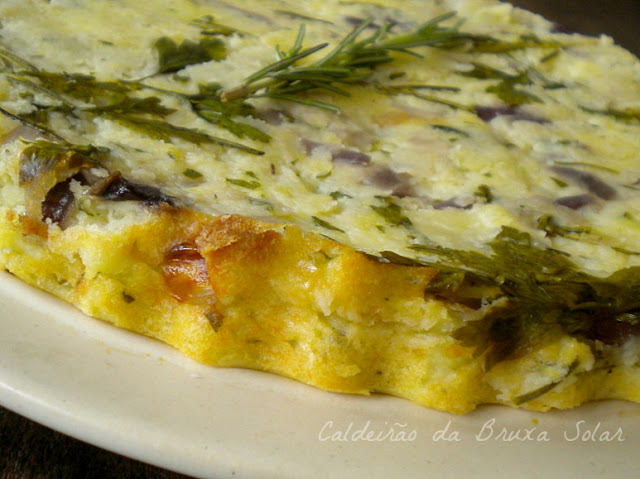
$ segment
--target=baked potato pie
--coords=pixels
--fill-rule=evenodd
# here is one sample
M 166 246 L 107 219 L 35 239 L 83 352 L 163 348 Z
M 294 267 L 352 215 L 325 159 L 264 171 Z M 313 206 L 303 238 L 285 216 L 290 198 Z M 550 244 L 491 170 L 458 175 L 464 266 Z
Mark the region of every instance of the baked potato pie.
M 0 265 L 15 276 L 72 304 L 89 315 L 168 343 L 193 359 L 213 366 L 251 368 L 286 376 L 330 392 L 397 395 L 431 408 L 459 414 L 489 402 L 540 411 L 569 408 L 594 399 L 640 400 L 640 61 L 608 39 L 571 34 L 537 15 L 494 0 L 295 1 L 291 0 L 155 0 L 151 1 L 2 0 L 0 8 Z

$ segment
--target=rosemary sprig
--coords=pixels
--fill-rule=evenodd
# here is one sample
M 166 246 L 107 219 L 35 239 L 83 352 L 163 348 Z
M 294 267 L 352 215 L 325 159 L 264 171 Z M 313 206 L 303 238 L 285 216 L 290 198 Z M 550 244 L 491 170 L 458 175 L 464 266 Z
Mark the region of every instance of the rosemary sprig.
M 225 102 L 252 97 L 266 97 L 313 105 L 331 110 L 337 110 L 335 106 L 298 96 L 302 93 L 312 90 L 324 90 L 347 96 L 350 94 L 340 86 L 356 84 L 366 80 L 371 75 L 371 69 L 393 61 L 392 53 L 397 52 L 417 57 L 421 57 L 414 49 L 420 47 L 451 49 L 473 42 L 475 36 L 458 31 L 459 23 L 451 27 L 445 27 L 441 24 L 455 16 L 456 12 L 449 12 L 425 23 L 412 32 L 396 36 L 390 36 L 390 30 L 394 24 L 389 23 L 377 28 L 368 36 L 362 38 L 363 32 L 372 27 L 372 20 L 364 21 L 348 34 L 323 58 L 302 66 L 301 61 L 317 52 L 326 48 L 329 44 L 323 43 L 307 48 L 303 48 L 305 29 L 304 24 L 300 27 L 296 40 L 292 48 L 286 53 L 278 51 L 279 60 L 250 75 L 241 85 L 221 92 L 221 100 Z
M 304 63 L 308 57 L 326 48 L 329 44 L 323 43 L 304 49 L 305 25 L 301 25 L 293 47 L 286 54 L 277 49 L 278 60 L 247 77 L 242 84 L 222 92 L 220 98 L 223 103 L 242 99 L 263 97 L 294 102 L 336 111 L 336 106 L 300 95 L 313 90 L 323 90 L 346 96 L 350 94 L 343 87 L 366 82 L 375 67 L 393 62 L 393 52 L 422 58 L 415 48 L 428 47 L 445 50 L 460 49 L 470 53 L 508 53 L 516 50 L 530 48 L 557 48 L 562 46 L 555 42 L 542 41 L 534 37 L 522 37 L 516 41 L 503 41 L 489 36 L 460 32 L 461 20 L 450 26 L 443 26 L 444 22 L 456 16 L 456 12 L 449 12 L 429 20 L 411 32 L 394 36 L 390 34 L 393 22 L 378 26 L 370 19 L 362 22 L 340 41 L 330 52 L 320 59 L 309 63 Z M 516 100 L 520 103 L 538 100 L 532 95 L 511 89 L 507 91 L 510 101 Z M 462 106 L 425 95 L 425 100 L 442 102 L 457 109 Z M 363 37 L 365 30 L 372 30 L 372 34 Z M 495 93 L 506 95 L 502 90 Z

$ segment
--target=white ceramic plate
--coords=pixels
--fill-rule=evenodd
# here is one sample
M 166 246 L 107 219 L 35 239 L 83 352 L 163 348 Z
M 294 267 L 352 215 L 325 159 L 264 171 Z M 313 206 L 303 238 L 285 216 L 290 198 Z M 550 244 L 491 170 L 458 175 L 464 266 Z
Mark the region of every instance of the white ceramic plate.
M 640 406 L 621 402 L 602 402 L 567 412 L 539 414 L 487 406 L 467 416 L 455 416 L 426 409 L 399 399 L 377 396 L 367 398 L 331 394 L 269 374 L 243 370 L 209 368 L 190 361 L 163 344 L 123 331 L 87 317 L 67 305 L 25 285 L 7 274 L 0 274 L 0 404 L 58 430 L 107 449 L 166 468 L 202 477 L 292 478 L 323 477 L 481 478 L 496 477 L 633 478 L 640 464 Z

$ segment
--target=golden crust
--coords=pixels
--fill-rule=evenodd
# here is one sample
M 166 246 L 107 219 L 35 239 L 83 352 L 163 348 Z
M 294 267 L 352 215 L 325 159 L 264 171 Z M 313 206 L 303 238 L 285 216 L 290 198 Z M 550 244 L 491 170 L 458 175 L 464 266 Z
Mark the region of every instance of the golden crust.
M 424 301 L 423 289 L 435 275 L 434 269 L 378 263 L 363 254 L 313 233 L 302 233 L 297 227 L 266 223 L 240 216 L 206 217 L 187 210 L 166 208 L 152 212 L 146 221 L 114 233 L 71 227 L 64 231 L 50 225 L 47 240 L 16 215 L 4 214 L 1 229 L 4 254 L 1 260 L 7 269 L 26 281 L 72 303 L 90 315 L 169 343 L 199 362 L 220 366 L 256 368 L 287 376 L 327 390 L 352 393 L 385 392 L 411 398 L 425 405 L 458 412 L 470 410 L 479 400 L 481 369 L 468 350 L 446 337 L 411 346 L 411 341 L 422 326 L 408 316 L 404 325 L 397 320 L 397 305 Z M 162 268 L 168 253 L 178 245 L 195 242 L 206 263 L 212 296 L 203 302 L 202 297 L 179 300 L 168 285 Z M 452 374 L 452 367 L 443 367 L 440 355 L 461 366 Z M 416 388 L 415 382 L 425 383 L 421 391 Z
M 160 208 L 147 212 L 146 220 L 114 232 L 72 226 L 64 231 L 49 225 L 47 236 L 31 221 L 6 212 L 0 225 L 4 267 L 24 280 L 77 306 L 89 315 L 166 342 L 198 361 L 217 366 L 252 368 L 277 373 L 329 391 L 364 394 L 379 392 L 405 397 L 425 406 L 462 414 L 485 402 L 514 405 L 513 397 L 499 396 L 500 382 L 541 363 L 539 357 L 507 362 L 487 373 L 482 358 L 443 329 L 456 313 L 448 303 L 425 299 L 424 290 L 438 272 L 431 268 L 382 263 L 341 244 L 290 225 L 274 224 L 234 215 L 213 218 L 184 209 Z M 591 398 L 612 397 L 639 400 L 637 389 L 612 385 L 635 383 L 634 371 L 617 368 L 614 375 L 601 371 L 586 373 L 560 391 L 552 391 L 522 406 L 538 410 L 573 407 Z M 178 245 L 194 245 L 206 264 L 205 285 L 196 274 L 197 294 L 175 295 L 175 284 L 167 280 L 166 261 L 175 261 Z M 549 345 L 548 361 L 568 353 L 574 361 L 575 351 L 558 344 Z M 425 324 L 438 314 L 445 315 L 442 325 Z M 577 353 L 588 363 L 589 349 Z M 191 252 L 186 261 L 197 257 Z

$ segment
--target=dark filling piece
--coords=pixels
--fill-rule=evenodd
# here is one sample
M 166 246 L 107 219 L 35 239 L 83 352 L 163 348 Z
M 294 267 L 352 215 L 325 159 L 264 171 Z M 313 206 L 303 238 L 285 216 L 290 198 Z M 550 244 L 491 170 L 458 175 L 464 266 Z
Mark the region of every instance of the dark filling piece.
M 489 122 L 500 116 L 508 116 L 513 121 L 528 121 L 541 124 L 549 123 L 549 120 L 543 118 L 529 113 L 516 106 L 494 107 L 488 107 L 478 106 L 474 108 L 479 118 L 486 122 Z
M 411 184 L 411 175 L 407 173 L 398 173 L 387 167 L 378 167 L 367 177 L 366 182 L 379 188 L 390 190 L 393 196 L 400 197 L 413 196 L 415 193 Z
M 564 197 L 559 198 L 554 201 L 555 204 L 567 207 L 571 209 L 576 210 L 580 209 L 593 203 L 593 198 L 588 194 L 577 195 Z
M 577 170 L 572 168 L 557 166 L 552 166 L 551 170 L 560 175 L 576 183 L 598 197 L 604 200 L 613 200 L 617 195 L 616 190 L 599 178 L 592 174 L 584 171 Z
M 70 185 L 72 178 L 58 183 L 48 191 L 42 204 L 42 217 L 43 221 L 49 220 L 53 223 L 57 224 L 63 229 L 67 227 L 75 202 L 75 197 L 73 193 L 70 189 Z
M 458 198 L 452 198 L 447 200 L 437 201 L 432 204 L 433 208 L 437 210 L 441 210 L 449 208 L 460 209 L 467 210 L 473 208 L 473 200 L 466 200 Z
M 173 207 L 176 199 L 163 193 L 157 188 L 128 181 L 117 172 L 102 180 L 97 180 L 87 171 L 81 171 L 72 177 L 59 182 L 48 191 L 42 204 L 42 221 L 49 220 L 64 229 L 68 226 L 69 219 L 75 206 L 75 197 L 70 188 L 71 181 L 75 180 L 85 185 L 92 185 L 89 193 L 109 201 L 138 201 L 148 206 L 158 206 L 163 203 Z
M 104 181 L 95 185 L 92 188 L 91 193 L 104 199 L 112 201 L 139 201 L 149 206 L 156 206 L 162 203 L 168 204 L 170 206 L 175 206 L 175 198 L 165 194 L 159 189 L 155 187 L 132 182 L 122 177 L 121 173 L 117 172 L 110 176 Z
M 590 339 L 598 340 L 608 345 L 619 346 L 623 344 L 629 339 L 640 334 L 640 319 L 633 322 L 629 321 L 621 321 L 609 316 L 610 317 L 596 317 L 593 321 L 591 327 L 586 336 Z
M 301 143 L 307 155 L 311 155 L 316 148 L 324 146 L 328 147 L 332 157 L 332 161 L 357 166 L 367 166 L 371 161 L 371 157 L 361 152 L 344 148 L 337 145 L 329 145 L 306 139 L 303 139 Z

